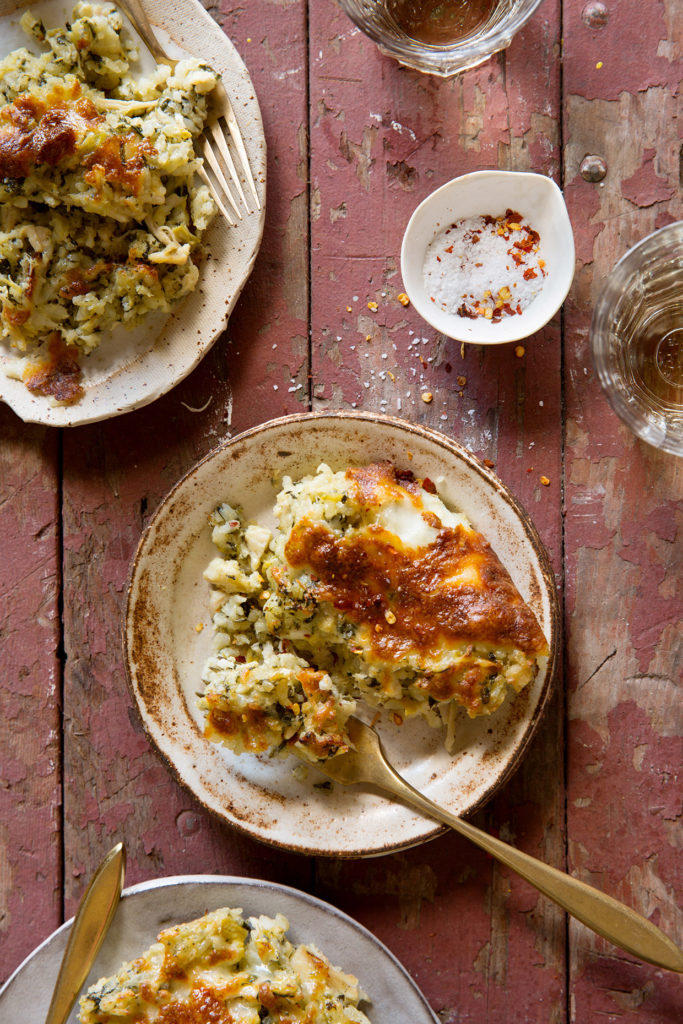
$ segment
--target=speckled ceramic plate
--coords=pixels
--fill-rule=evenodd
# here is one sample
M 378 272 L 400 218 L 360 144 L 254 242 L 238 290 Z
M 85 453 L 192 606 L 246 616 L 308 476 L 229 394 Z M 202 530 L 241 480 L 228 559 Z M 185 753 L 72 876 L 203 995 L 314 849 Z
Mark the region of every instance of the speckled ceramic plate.
M 201 264 L 198 287 L 168 316 L 154 313 L 132 332 L 120 326 L 106 336 L 92 355 L 82 360 L 85 395 L 75 404 L 60 407 L 44 397 L 32 395 L 21 381 L 9 378 L 4 371 L 17 356 L 7 342 L 0 342 L 0 397 L 25 421 L 57 426 L 70 426 L 107 419 L 147 404 L 167 392 L 188 375 L 201 360 L 223 329 L 253 266 L 262 236 L 265 208 L 266 147 L 259 107 L 250 77 L 235 47 L 196 0 L 144 0 L 144 5 L 161 42 L 172 56 L 198 55 L 220 72 L 240 126 L 263 207 L 231 227 L 219 214 L 203 237 L 207 256 Z M 28 43 L 18 23 L 27 6 L 51 28 L 61 23 L 74 6 L 70 0 L 0 0 L 0 56 Z M 155 64 L 141 43 L 139 73 L 148 73 Z
M 180 481 L 158 509 L 141 540 L 132 569 L 126 622 L 126 653 L 130 684 L 146 731 L 181 782 L 210 810 L 255 838 L 301 852 L 341 856 L 368 856 L 408 847 L 435 836 L 443 828 L 411 810 L 360 787 L 316 788 L 324 779 L 315 768 L 307 768 L 303 779 L 293 772 L 297 759 L 271 759 L 249 755 L 238 756 L 204 739 L 202 717 L 195 704 L 203 664 L 210 651 L 212 629 L 208 607 L 209 589 L 201 574 L 214 553 L 206 519 L 222 499 L 242 507 L 249 519 L 268 523 L 282 474 L 300 477 L 324 461 L 336 469 L 384 458 L 435 481 L 445 503 L 463 511 L 493 546 L 537 616 L 550 645 L 550 655 L 532 685 L 489 717 L 470 720 L 463 712 L 457 734 L 457 748 L 451 756 L 444 750 L 441 733 L 414 719 L 399 728 L 387 719 L 378 726 L 392 764 L 416 787 L 456 814 L 468 814 L 488 799 L 513 770 L 527 746 L 547 698 L 558 649 L 558 606 L 553 578 L 545 551 L 530 520 L 500 481 L 463 448 L 433 430 L 370 413 L 287 416 L 252 429 L 213 451 Z
M 242 908 L 246 916 L 283 913 L 290 922 L 289 939 L 295 943 L 314 943 L 336 965 L 357 976 L 370 1002 L 361 1005 L 373 1024 L 395 1024 L 398 1020 L 418 1024 L 435 1024 L 436 1018 L 412 980 L 390 951 L 362 926 L 330 905 L 297 890 L 267 882 L 233 877 L 196 875 L 173 877 L 143 883 L 125 890 L 112 926 L 86 982 L 86 987 L 104 976 L 115 972 L 124 961 L 134 958 L 152 943 L 160 930 L 173 924 L 194 919 L 211 910 L 226 906 Z M 20 1024 L 43 1024 L 71 923 L 67 922 L 35 950 L 14 973 L 0 993 L 0 1020 Z M 69 1024 L 76 1024 L 78 1013 L 75 1009 L 68 1019 Z

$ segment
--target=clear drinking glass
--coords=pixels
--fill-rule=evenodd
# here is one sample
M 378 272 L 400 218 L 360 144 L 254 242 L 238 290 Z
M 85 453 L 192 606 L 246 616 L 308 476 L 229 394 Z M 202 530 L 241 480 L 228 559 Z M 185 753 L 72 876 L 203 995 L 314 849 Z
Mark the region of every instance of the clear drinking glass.
M 495 53 L 507 47 L 515 34 L 532 15 L 542 0 L 498 0 L 487 19 L 468 35 L 449 43 L 437 44 L 425 43 L 409 36 L 400 28 L 392 14 L 397 0 L 355 0 L 336 0 L 336 2 L 362 31 L 377 44 L 381 52 L 416 70 L 444 77 L 448 77 L 480 64 Z
M 591 341 L 594 364 L 602 385 L 614 410 L 636 435 L 653 446 L 674 454 L 683 455 L 683 220 L 650 234 L 625 254 L 609 275 L 597 302 L 591 323 Z

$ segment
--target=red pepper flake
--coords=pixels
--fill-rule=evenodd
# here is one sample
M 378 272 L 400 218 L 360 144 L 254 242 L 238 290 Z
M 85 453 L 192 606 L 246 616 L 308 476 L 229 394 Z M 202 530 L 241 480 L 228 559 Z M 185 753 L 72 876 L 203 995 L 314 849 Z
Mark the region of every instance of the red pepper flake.
M 523 276 L 524 280 L 529 280 L 537 278 L 538 274 L 530 267 L 524 271 Z
M 430 478 L 425 477 L 422 482 L 422 486 L 425 491 L 431 494 L 436 494 L 436 488 L 434 484 Z
M 464 303 L 457 309 L 457 315 L 462 317 L 477 320 L 477 313 L 473 311 Z

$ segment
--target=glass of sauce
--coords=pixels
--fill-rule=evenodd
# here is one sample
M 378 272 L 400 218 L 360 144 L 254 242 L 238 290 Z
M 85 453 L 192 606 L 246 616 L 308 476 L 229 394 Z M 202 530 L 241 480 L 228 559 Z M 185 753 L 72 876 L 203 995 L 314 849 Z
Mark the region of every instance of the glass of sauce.
M 478 65 L 500 50 L 508 46 L 512 38 L 540 4 L 542 0 L 335 0 L 360 29 L 376 43 L 381 51 L 407 66 L 423 72 L 447 77 Z
M 594 363 L 601 383 L 614 410 L 638 437 L 656 447 L 674 454 L 683 455 L 683 220 L 654 232 L 628 251 L 609 275 L 596 304 L 591 325 L 591 344 Z

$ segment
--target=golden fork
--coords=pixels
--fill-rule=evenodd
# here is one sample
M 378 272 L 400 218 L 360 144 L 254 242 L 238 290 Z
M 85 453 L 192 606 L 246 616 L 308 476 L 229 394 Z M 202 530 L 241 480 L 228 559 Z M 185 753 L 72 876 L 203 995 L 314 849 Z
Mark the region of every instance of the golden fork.
M 466 821 L 451 814 L 427 798 L 405 781 L 388 762 L 376 731 L 352 716 L 347 722 L 348 734 L 354 746 L 346 753 L 337 755 L 317 765 L 325 775 L 345 785 L 369 783 L 451 827 L 517 873 L 570 914 L 615 945 L 643 960 L 672 971 L 683 972 L 683 952 L 655 925 L 622 903 L 579 880 L 526 854 L 491 836 Z
M 248 185 L 257 208 L 262 209 L 250 166 L 246 150 L 230 99 L 220 78 L 210 95 L 210 114 L 207 127 L 220 154 L 247 213 L 252 212 L 248 203 L 220 121 L 221 116 L 225 122 L 228 134 L 236 150 Z M 117 0 L 118 5 L 128 18 L 157 62 L 166 64 L 172 68 L 179 62 L 167 55 L 157 40 L 149 20 L 140 0 Z M 204 132 L 200 138 L 202 154 L 211 168 L 224 196 L 240 220 L 242 215 L 223 173 L 216 152 L 207 136 Z M 211 191 L 221 212 L 228 221 L 232 221 L 205 169 L 201 167 L 199 174 Z

